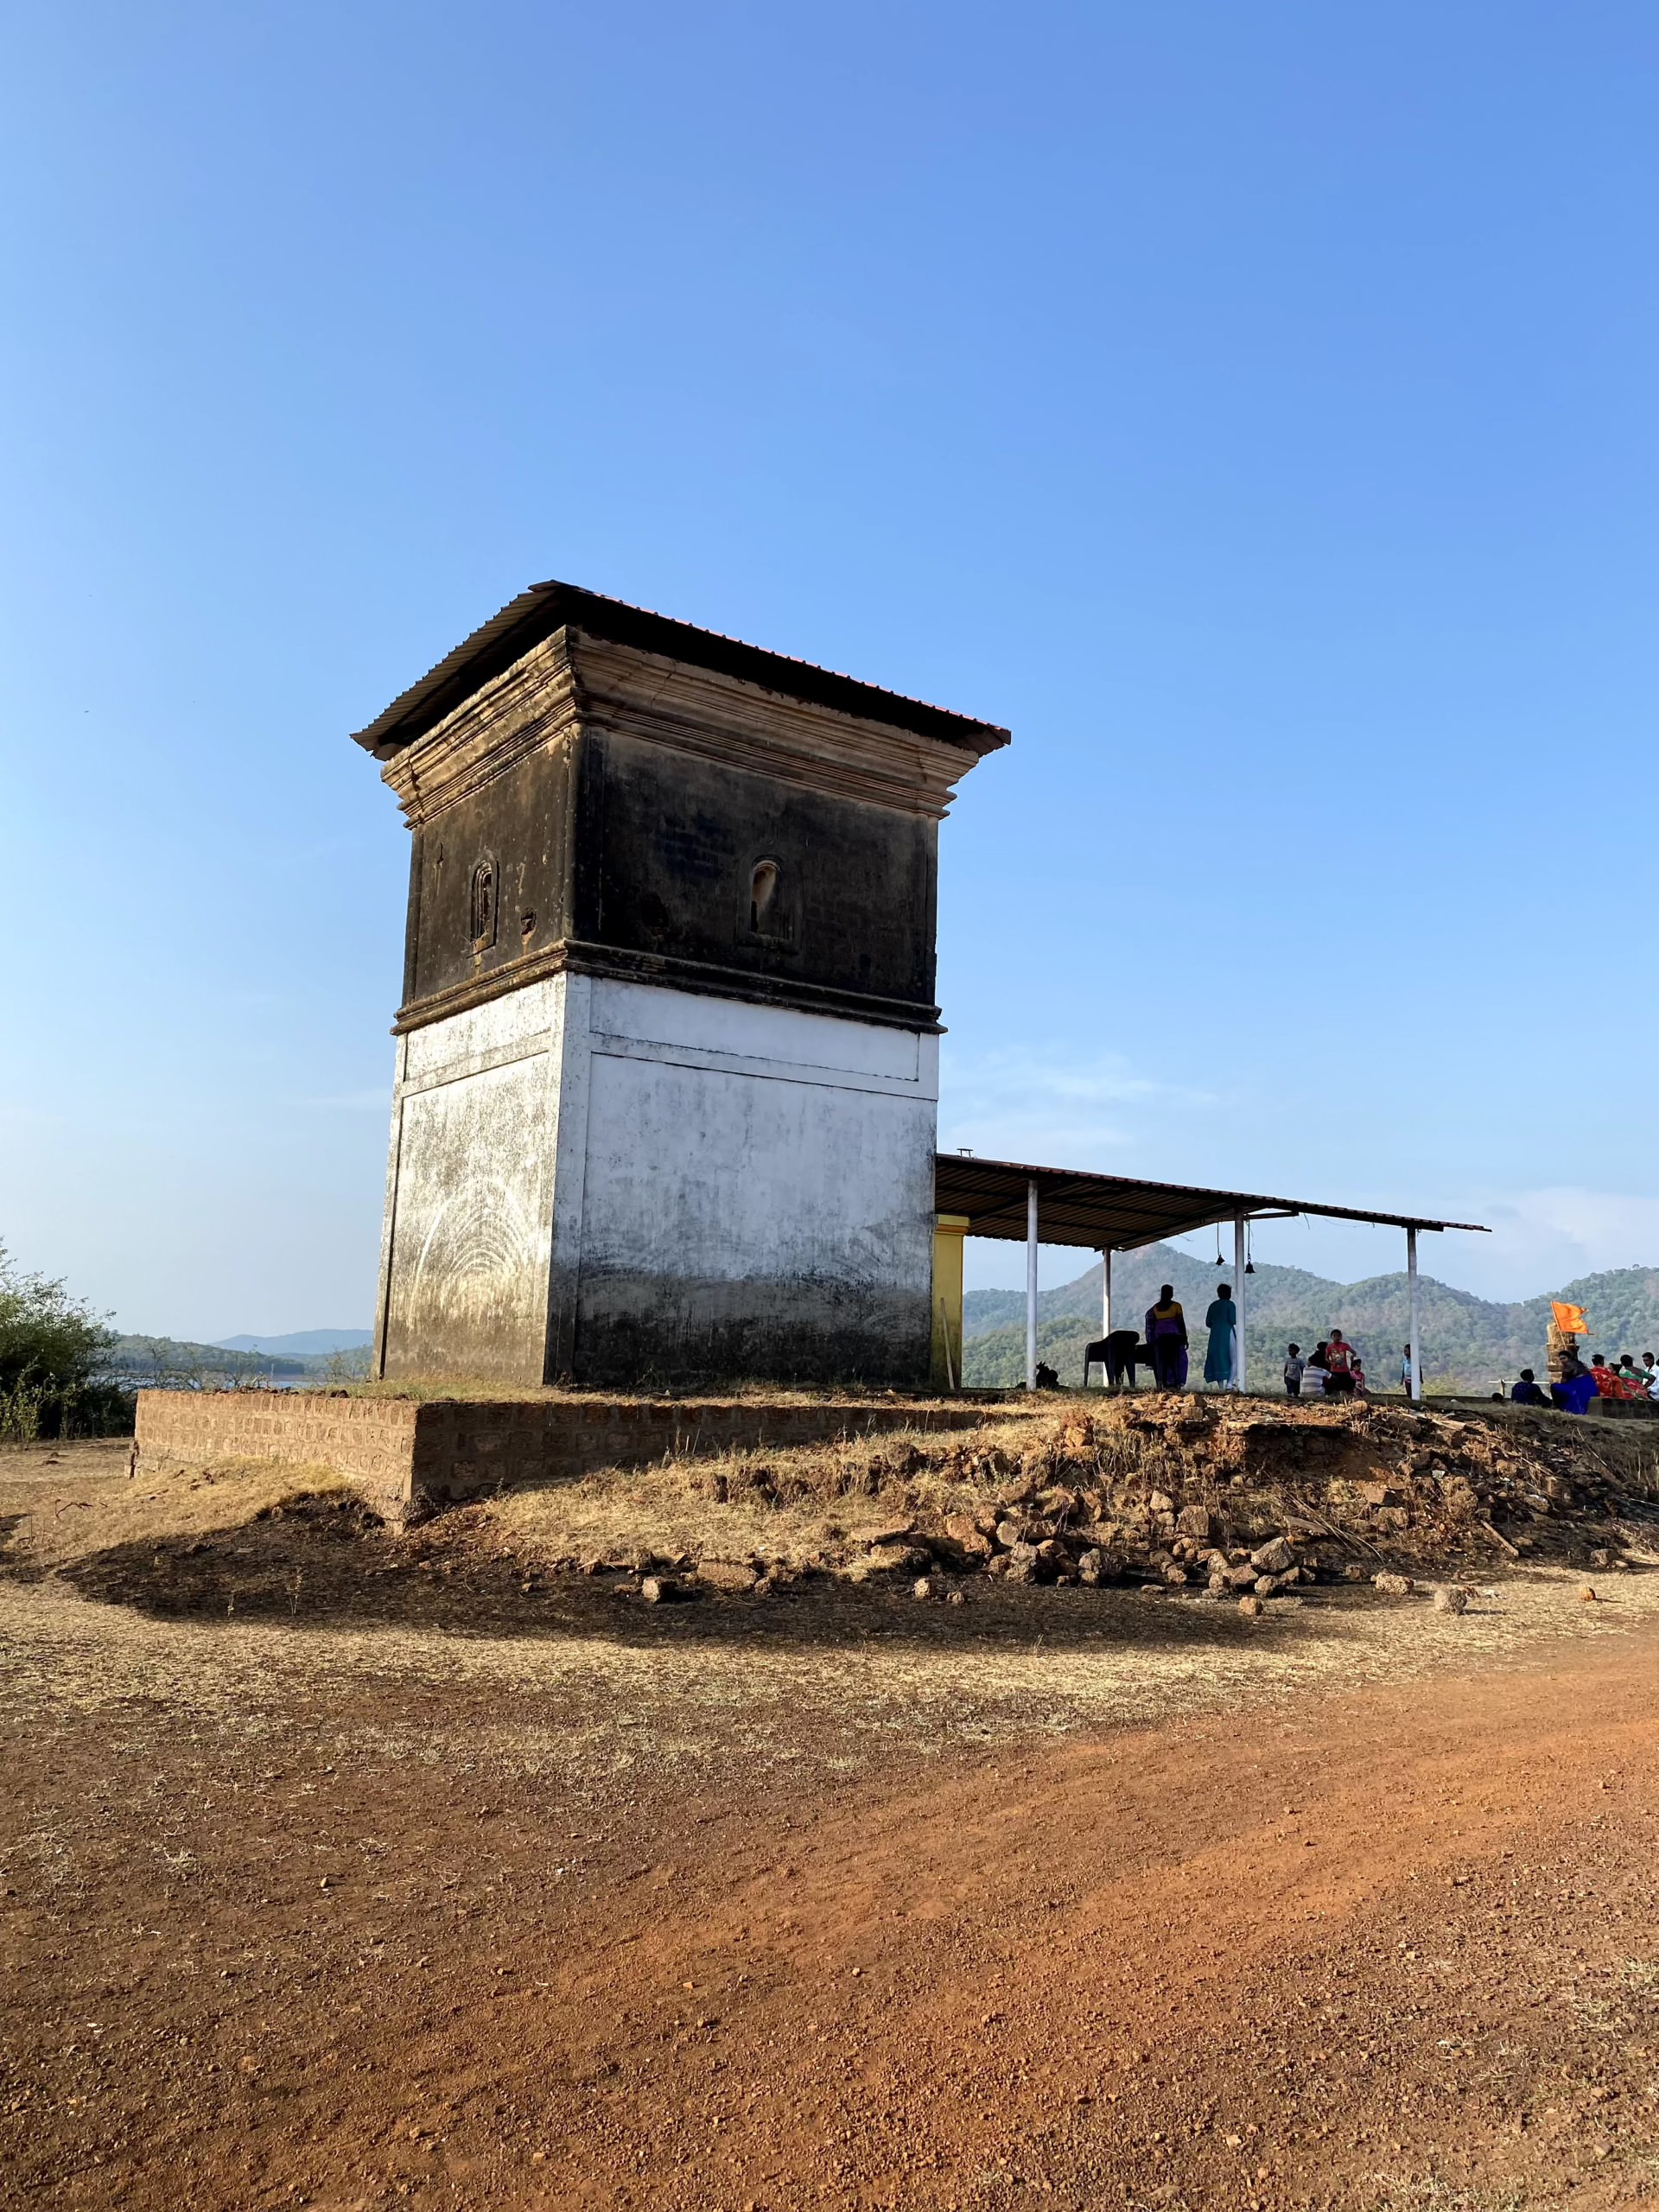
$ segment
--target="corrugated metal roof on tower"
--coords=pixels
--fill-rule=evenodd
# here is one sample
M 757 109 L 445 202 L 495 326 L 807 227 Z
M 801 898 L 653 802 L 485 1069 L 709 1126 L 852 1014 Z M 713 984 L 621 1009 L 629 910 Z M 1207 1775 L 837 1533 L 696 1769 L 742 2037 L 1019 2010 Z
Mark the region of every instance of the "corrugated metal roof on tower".
M 387 759 L 429 730 L 476 691 L 560 628 L 571 626 L 593 636 L 725 674 L 780 694 L 961 747 L 979 757 L 1009 742 L 1008 730 L 776 652 L 555 580 L 530 587 L 470 635 L 353 737 L 378 758 Z

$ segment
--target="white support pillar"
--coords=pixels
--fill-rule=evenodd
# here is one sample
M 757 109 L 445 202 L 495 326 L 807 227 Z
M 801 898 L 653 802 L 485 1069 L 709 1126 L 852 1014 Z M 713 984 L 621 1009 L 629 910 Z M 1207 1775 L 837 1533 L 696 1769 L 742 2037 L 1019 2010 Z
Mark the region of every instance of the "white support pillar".
M 1028 1180 L 1027 1208 L 1027 1332 L 1026 1387 L 1029 1391 L 1036 1389 L 1038 1281 L 1039 1270 L 1039 1198 L 1037 1180 L 1033 1178 Z
M 1113 1252 L 1111 1248 L 1104 1248 L 1102 1252 L 1103 1269 L 1102 1319 L 1102 1338 L 1109 1336 L 1112 1332 L 1112 1271 Z
M 1417 1234 L 1415 1228 L 1407 1228 L 1407 1255 L 1409 1294 L 1409 1326 L 1410 1363 L 1408 1396 L 1413 1403 L 1421 1402 L 1422 1392 L 1420 1332 L 1420 1307 Z
M 1235 1218 L 1235 1280 L 1233 1287 L 1237 1318 L 1233 1369 L 1233 1389 L 1241 1393 L 1245 1389 L 1246 1372 L 1245 1351 L 1246 1286 L 1245 1268 L 1248 1260 L 1247 1217 L 1242 1213 Z

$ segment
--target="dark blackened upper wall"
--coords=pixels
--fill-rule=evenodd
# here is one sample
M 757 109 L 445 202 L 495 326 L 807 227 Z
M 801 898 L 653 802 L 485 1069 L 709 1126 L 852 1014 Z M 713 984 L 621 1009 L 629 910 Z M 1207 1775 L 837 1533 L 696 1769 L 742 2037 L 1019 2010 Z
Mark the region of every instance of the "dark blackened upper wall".
M 931 1011 L 934 990 L 936 824 L 930 821 L 721 766 L 630 738 L 592 736 L 583 769 L 575 936 L 626 952 L 668 957 L 835 993 L 870 996 Z M 757 911 L 757 871 L 764 905 Z
M 402 1028 L 419 1026 L 566 969 L 616 975 L 918 1028 L 934 1025 L 937 823 L 976 750 L 757 685 L 565 630 L 540 644 L 387 762 L 414 834 Z
M 413 837 L 411 897 L 405 961 L 404 1001 L 420 1000 L 487 978 L 556 944 L 567 935 L 570 815 L 568 741 L 556 750 L 534 754 L 416 829 Z M 483 870 L 490 871 L 488 916 L 476 912 Z M 475 920 L 487 925 L 475 933 Z

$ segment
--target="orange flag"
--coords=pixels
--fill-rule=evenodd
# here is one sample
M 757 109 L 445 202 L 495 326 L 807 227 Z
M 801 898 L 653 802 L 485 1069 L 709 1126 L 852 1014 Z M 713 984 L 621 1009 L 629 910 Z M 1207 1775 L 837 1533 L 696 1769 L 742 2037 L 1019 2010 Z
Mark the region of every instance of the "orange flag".
M 1552 1312 L 1556 1327 L 1562 1335 L 1581 1336 L 1587 1333 L 1587 1324 L 1583 1308 L 1579 1306 L 1560 1302 L 1552 1301 Z

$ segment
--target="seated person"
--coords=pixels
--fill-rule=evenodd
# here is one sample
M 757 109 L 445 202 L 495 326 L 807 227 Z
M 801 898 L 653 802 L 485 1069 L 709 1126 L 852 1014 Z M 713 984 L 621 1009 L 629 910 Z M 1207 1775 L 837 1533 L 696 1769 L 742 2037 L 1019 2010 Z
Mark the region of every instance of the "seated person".
M 1300 1395 L 1319 1397 L 1325 1395 L 1328 1378 L 1327 1358 L 1328 1344 L 1325 1340 L 1316 1344 L 1313 1353 L 1305 1363 Z
M 1561 1381 L 1550 1386 L 1552 1402 L 1560 1408 L 1579 1415 L 1586 1415 L 1590 1402 L 1598 1395 L 1598 1388 L 1592 1371 L 1584 1366 L 1573 1351 L 1569 1356 L 1564 1369 Z
M 1649 1397 L 1659 1400 L 1659 1365 L 1656 1364 L 1655 1354 L 1649 1351 L 1643 1355 L 1642 1379 Z
M 1595 1377 L 1588 1368 L 1574 1363 L 1572 1371 L 1557 1382 L 1551 1382 L 1551 1399 L 1566 1414 L 1587 1414 L 1591 1409 L 1591 1400 L 1595 1397 Z
M 1529 1368 L 1522 1370 L 1519 1380 L 1512 1386 L 1510 1395 L 1512 1402 L 1522 1404 L 1547 1407 L 1553 1402 L 1536 1382 L 1534 1370 Z
M 1617 1369 L 1608 1364 L 1601 1355 L 1593 1355 L 1591 1364 L 1591 1372 L 1599 1395 L 1615 1401 L 1625 1401 L 1644 1395 L 1637 1385 L 1627 1382 Z
M 1607 1370 L 1612 1376 L 1612 1384 L 1608 1395 L 1622 1401 L 1646 1400 L 1647 1392 L 1629 1354 L 1623 1354 L 1616 1364 L 1610 1363 Z

